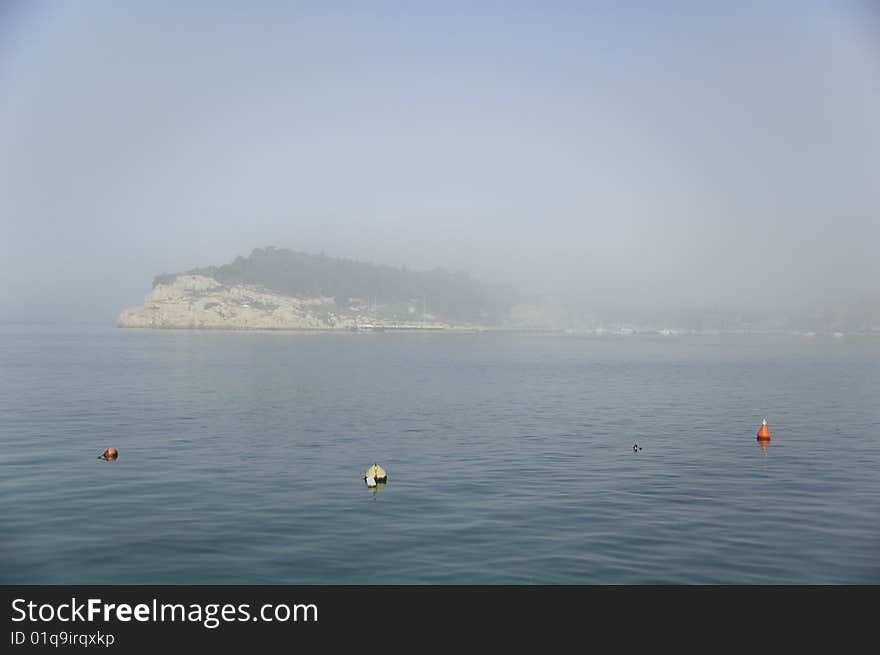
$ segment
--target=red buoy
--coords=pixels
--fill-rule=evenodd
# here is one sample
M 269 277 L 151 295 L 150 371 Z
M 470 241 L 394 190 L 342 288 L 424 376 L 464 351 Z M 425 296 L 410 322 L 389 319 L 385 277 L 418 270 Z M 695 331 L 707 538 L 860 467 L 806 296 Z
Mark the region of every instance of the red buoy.
M 757 440 L 762 441 L 769 441 L 771 438 L 771 434 L 767 425 L 766 419 L 763 419 L 760 427 L 757 433 Z
M 110 447 L 105 450 L 99 458 L 107 460 L 114 460 L 118 457 L 118 453 L 117 449 L 113 447 Z

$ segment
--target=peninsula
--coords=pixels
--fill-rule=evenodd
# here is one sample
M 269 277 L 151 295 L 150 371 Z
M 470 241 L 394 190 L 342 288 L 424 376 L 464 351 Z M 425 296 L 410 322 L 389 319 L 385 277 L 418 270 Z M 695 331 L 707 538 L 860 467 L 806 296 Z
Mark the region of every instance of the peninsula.
M 238 257 L 231 263 L 157 276 L 142 305 L 125 309 L 117 320 L 121 328 L 261 330 L 466 330 L 623 336 L 645 334 L 663 336 L 737 334 L 788 334 L 806 338 L 823 335 L 840 339 L 847 335 L 877 335 L 880 298 L 877 294 L 843 299 L 800 312 L 761 311 L 748 308 L 665 308 L 657 306 L 605 307 L 559 293 L 554 296 L 526 295 L 507 286 L 482 282 L 465 273 L 439 269 L 421 271 L 269 247 L 255 249 L 248 257 Z M 601 278 L 589 283 L 601 286 Z
M 508 318 L 514 298 L 512 291 L 482 283 L 461 272 L 452 273 L 444 270 L 416 271 L 273 248 L 263 248 L 228 264 L 157 276 L 142 305 L 126 309 L 119 317 L 117 326 L 131 328 L 274 330 L 329 330 L 446 329 L 456 327 L 499 326 Z

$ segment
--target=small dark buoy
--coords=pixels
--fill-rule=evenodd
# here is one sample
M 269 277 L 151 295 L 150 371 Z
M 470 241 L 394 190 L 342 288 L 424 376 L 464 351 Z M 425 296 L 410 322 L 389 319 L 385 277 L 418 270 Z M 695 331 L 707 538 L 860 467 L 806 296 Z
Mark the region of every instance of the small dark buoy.
M 117 449 L 113 447 L 110 447 L 105 450 L 99 458 L 108 461 L 114 460 L 118 458 L 118 453 Z
M 641 446 L 640 446 L 636 443 L 634 443 L 632 448 L 634 453 L 635 451 L 636 453 L 642 450 Z

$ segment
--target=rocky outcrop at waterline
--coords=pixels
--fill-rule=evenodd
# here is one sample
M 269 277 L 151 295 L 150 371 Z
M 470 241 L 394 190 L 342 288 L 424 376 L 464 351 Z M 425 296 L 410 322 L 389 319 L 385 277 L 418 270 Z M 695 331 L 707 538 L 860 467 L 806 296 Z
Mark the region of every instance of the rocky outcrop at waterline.
M 209 277 L 198 275 L 180 275 L 169 282 L 157 284 L 145 297 L 143 305 L 127 309 L 121 313 L 117 323 L 119 327 L 135 328 L 232 329 L 289 329 L 306 330 L 353 329 L 370 320 L 369 312 L 358 311 L 358 307 L 341 309 L 333 298 L 323 297 L 299 298 L 281 295 L 248 285 L 224 285 Z

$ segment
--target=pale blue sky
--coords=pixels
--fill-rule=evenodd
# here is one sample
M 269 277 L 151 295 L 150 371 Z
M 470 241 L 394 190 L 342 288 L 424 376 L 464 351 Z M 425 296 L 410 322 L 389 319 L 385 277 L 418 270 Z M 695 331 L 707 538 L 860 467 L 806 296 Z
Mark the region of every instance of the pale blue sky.
M 870 2 L 718 2 L 115 2 L 75 2 L 0 2 L 0 319 L 113 319 L 123 307 L 140 302 L 156 273 L 222 263 L 259 246 L 273 245 L 417 268 L 443 266 L 541 289 L 561 289 L 589 301 L 746 304 L 805 302 L 836 293 L 879 289 L 880 264 L 880 20 Z

